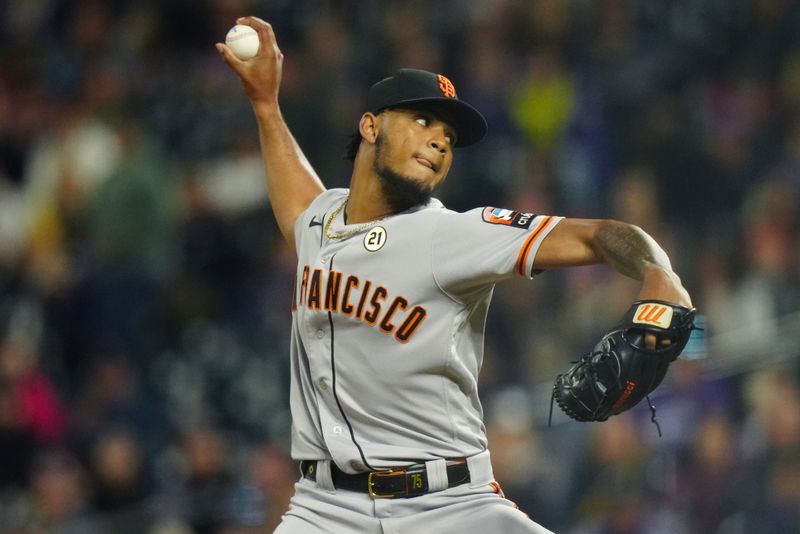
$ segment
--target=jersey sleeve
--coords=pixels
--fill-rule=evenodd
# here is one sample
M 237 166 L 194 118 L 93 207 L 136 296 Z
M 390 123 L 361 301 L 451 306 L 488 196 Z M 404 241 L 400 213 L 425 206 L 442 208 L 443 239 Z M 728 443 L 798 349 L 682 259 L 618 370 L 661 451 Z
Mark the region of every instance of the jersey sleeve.
M 454 294 L 487 284 L 491 284 L 514 275 L 531 278 L 536 274 L 533 269 L 534 258 L 543 240 L 564 217 L 536 214 L 491 207 L 473 209 L 463 213 L 447 211 L 440 216 L 432 243 L 433 272 L 437 282 L 443 290 Z

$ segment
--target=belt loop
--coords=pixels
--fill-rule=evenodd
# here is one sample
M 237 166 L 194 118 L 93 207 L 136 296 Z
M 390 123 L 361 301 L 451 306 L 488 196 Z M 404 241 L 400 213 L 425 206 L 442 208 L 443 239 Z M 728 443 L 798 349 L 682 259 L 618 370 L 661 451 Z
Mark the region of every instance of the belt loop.
M 445 459 L 437 459 L 425 462 L 428 482 L 428 491 L 433 492 L 443 490 L 448 488 L 448 484 L 447 465 Z
M 316 463 L 316 480 L 317 486 L 321 489 L 332 493 L 336 492 L 332 479 L 331 468 L 331 460 L 318 460 Z
M 467 458 L 467 463 L 470 474 L 470 488 L 475 488 L 489 483 L 494 481 L 494 477 L 491 462 L 489 451 L 486 450 L 482 452 Z

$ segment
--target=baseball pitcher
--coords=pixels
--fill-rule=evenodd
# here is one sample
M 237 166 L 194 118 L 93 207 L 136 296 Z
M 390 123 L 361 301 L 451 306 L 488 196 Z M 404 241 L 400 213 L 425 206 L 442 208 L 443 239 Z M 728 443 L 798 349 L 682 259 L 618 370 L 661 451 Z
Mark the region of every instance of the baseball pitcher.
M 616 221 L 565 218 L 498 207 L 481 207 L 462 213 L 450 211 L 431 195 L 447 176 L 457 149 L 479 142 L 488 128 L 482 113 L 458 98 L 456 86 L 444 75 L 406 68 L 372 86 L 350 152 L 354 166 L 349 189 L 326 190 L 282 120 L 278 99 L 283 57 L 270 25 L 254 16 L 237 20 L 257 30 L 261 45 L 257 56 L 242 62 L 223 44 L 216 44 L 220 54 L 241 80 L 255 112 L 270 200 L 280 231 L 298 259 L 292 305 L 291 370 L 292 455 L 302 470 L 290 508 L 276 532 L 281 534 L 549 532 L 507 500 L 493 476 L 477 385 L 483 354 L 483 330 L 494 284 L 514 276 L 532 278 L 541 270 L 604 263 L 641 282 L 641 292 L 622 333 L 606 342 L 605 358 L 632 361 L 669 349 L 671 359 L 685 344 L 682 318 L 690 317 L 691 301 L 663 250 L 639 228 Z M 601 420 L 636 403 L 661 381 L 662 371 L 631 364 L 602 373 L 585 372 L 590 363 L 558 377 L 554 396 L 564 411 L 584 420 Z

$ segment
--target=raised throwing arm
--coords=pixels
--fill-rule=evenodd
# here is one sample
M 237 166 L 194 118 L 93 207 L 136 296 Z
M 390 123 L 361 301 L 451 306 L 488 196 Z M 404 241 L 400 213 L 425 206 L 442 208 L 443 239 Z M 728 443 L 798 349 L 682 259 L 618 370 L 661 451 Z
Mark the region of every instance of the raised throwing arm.
M 295 250 L 294 233 L 294 224 L 297 218 L 325 188 L 289 130 L 281 114 L 278 97 L 282 72 L 283 55 L 279 48 L 271 25 L 256 17 L 244 17 L 237 20 L 237 24 L 249 25 L 258 33 L 260 44 L 258 55 L 245 61 L 238 59 L 225 44 L 217 42 L 216 46 L 226 62 L 238 75 L 250 100 L 258 122 L 260 143 L 270 201 L 279 228 L 290 249 Z

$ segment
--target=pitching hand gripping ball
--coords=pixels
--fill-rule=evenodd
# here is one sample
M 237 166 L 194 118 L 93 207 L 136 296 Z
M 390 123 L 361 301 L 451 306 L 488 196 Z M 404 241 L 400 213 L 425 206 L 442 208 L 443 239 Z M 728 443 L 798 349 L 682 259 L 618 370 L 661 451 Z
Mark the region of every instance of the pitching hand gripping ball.
M 244 60 L 250 59 L 257 54 L 259 47 L 259 38 L 257 33 L 252 27 L 245 25 L 235 25 L 226 35 L 225 43 L 234 53 L 239 59 Z

